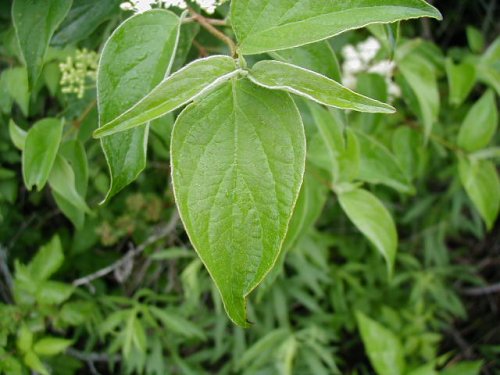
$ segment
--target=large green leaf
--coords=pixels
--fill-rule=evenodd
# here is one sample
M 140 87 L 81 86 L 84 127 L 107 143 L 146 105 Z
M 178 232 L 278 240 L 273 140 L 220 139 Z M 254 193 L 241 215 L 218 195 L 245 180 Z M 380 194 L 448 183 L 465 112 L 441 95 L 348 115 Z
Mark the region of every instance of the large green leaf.
M 498 111 L 497 111 L 495 94 L 492 90 L 488 90 L 473 106 L 468 113 L 460 129 L 458 137 L 458 145 L 469 152 L 477 151 L 487 146 L 496 132 L 498 124 Z
M 267 88 L 277 90 L 283 90 L 312 100 L 328 106 L 365 112 L 371 112 L 392 113 L 395 111 L 393 107 L 389 105 L 367 97 L 363 96 L 352 91 L 333 80 L 318 73 L 290 64 L 277 61 L 269 61 L 261 61 L 254 65 L 250 71 L 249 77 L 254 83 Z
M 305 161 L 305 137 L 299 113 L 293 102 L 287 94 L 258 87 L 247 80 L 234 78 L 208 96 L 186 108 L 177 120 L 173 131 L 171 148 L 173 185 L 179 211 L 190 239 L 220 291 L 227 313 L 234 322 L 242 326 L 247 326 L 245 297 L 260 283 L 276 262 L 286 235 L 289 221 L 301 187 Z
M 180 20 L 174 13 L 164 10 L 153 10 L 129 18 L 116 29 L 106 44 L 102 53 L 98 71 L 97 89 L 100 127 L 106 124 L 120 115 L 141 99 L 168 74 L 172 63 L 179 34 Z M 148 124 L 142 126 L 102 140 L 102 146 L 109 166 L 111 177 L 111 185 L 107 194 L 106 200 L 117 193 L 136 178 L 145 167 L 148 130 Z
M 379 323 L 357 310 L 356 318 L 366 352 L 372 364 L 378 375 L 403 375 L 405 371 L 404 351 L 401 342 L 395 334 Z
M 52 39 L 51 44 L 63 46 L 68 44 L 77 42 L 89 36 L 95 29 L 115 12 L 119 11 L 118 6 L 121 0 L 109 0 L 105 1 L 99 0 L 73 0 L 72 6 L 66 18 L 57 31 Z
M 500 179 L 498 173 L 494 164 L 489 161 L 484 160 L 471 162 L 463 158 L 459 158 L 459 171 L 460 179 L 465 190 L 486 223 L 487 228 L 491 230 L 500 211 Z
M 17 67 L 15 68 L 6 69 L 2 74 L 2 81 L 4 79 L 5 89 L 11 98 L 12 98 L 22 111 L 23 115 L 27 117 L 29 113 L 29 105 L 30 97 L 28 80 L 27 71 L 25 67 Z
M 63 125 L 63 121 L 55 118 L 47 118 L 36 122 L 28 132 L 26 137 L 22 160 L 23 174 L 26 187 L 30 190 L 36 185 L 38 192 L 42 189 L 47 181 L 56 157 L 62 135 Z
M 21 51 L 28 70 L 28 82 L 32 89 L 41 72 L 46 51 L 51 38 L 59 24 L 63 21 L 71 6 L 73 0 L 14 0 L 12 7 L 12 18 Z
M 438 10 L 421 0 L 388 0 L 382 2 L 378 0 L 270 0 L 233 0 L 231 8 L 231 22 L 239 43 L 239 49 L 242 54 L 253 54 L 290 48 L 326 39 L 345 31 L 363 27 L 375 23 L 389 23 L 401 20 L 424 17 L 442 18 Z
M 398 237 L 395 224 L 391 215 L 382 203 L 371 193 L 362 189 L 355 189 L 350 191 L 341 193 L 338 197 L 341 207 L 349 218 L 365 237 L 366 236 L 386 260 L 389 275 L 391 275 L 393 270 L 397 249 L 398 241 Z
M 94 132 L 94 136 L 101 137 L 118 132 L 136 127 L 144 123 L 162 116 L 189 102 L 222 84 L 239 73 L 235 60 L 227 56 L 212 56 L 207 58 L 194 61 L 173 74 L 162 82 L 136 104 L 119 115 L 102 122 L 103 126 Z

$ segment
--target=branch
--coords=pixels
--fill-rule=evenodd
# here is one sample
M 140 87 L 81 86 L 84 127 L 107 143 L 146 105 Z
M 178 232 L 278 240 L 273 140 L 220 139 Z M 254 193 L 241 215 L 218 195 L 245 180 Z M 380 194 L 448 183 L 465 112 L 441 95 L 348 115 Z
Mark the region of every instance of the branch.
M 470 288 L 463 290 L 463 294 L 473 296 L 481 296 L 491 294 L 500 293 L 500 283 L 496 283 L 498 284 L 493 284 L 488 286 L 482 287 L 478 287 Z
M 179 220 L 179 215 L 176 209 L 167 224 L 160 230 L 156 233 L 152 235 L 144 242 L 139 246 L 130 250 L 121 258 L 110 265 L 84 277 L 74 280 L 72 285 L 77 286 L 85 285 L 114 271 L 127 263 L 136 256 L 143 252 L 147 247 L 155 242 L 168 236 L 175 230 Z
M 210 33 L 215 37 L 227 44 L 230 50 L 232 58 L 237 56 L 236 45 L 233 40 L 222 32 L 215 28 L 211 22 L 211 21 L 195 11 L 191 8 L 188 8 L 189 12 L 191 15 L 191 19 L 197 22 Z

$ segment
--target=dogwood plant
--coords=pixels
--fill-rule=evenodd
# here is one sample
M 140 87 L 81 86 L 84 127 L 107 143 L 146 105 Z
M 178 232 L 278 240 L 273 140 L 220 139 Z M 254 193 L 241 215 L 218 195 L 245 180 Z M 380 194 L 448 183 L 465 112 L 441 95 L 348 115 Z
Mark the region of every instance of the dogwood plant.
M 190 240 L 217 286 L 229 316 L 237 325 L 248 326 L 245 300 L 273 268 L 281 252 L 300 193 L 305 169 L 306 141 L 301 116 L 290 94 L 330 107 L 372 113 L 391 113 L 396 110 L 389 105 L 356 93 L 327 76 L 287 62 L 265 59 L 249 67 L 246 56 L 270 53 L 279 56 L 280 51 L 324 40 L 343 32 L 372 24 L 387 23 L 422 17 L 441 18 L 439 12 L 423 0 L 350 0 L 346 1 L 300 0 L 232 0 L 229 20 L 237 43 L 218 31 L 220 38 L 230 46 L 233 56 L 216 55 L 194 61 L 176 71 L 172 71 L 182 19 L 171 11 L 149 8 L 154 4 L 184 8 L 184 1 L 130 2 L 135 10 L 142 12 L 128 19 L 112 34 L 102 52 L 97 81 L 100 126 L 93 135 L 101 140 L 111 172 L 111 186 L 106 199 L 110 198 L 135 179 L 144 167 L 149 122 L 173 111 L 182 109 L 174 126 L 171 142 L 172 183 L 179 212 Z M 341 204 L 348 215 L 387 260 L 388 272 L 392 272 L 397 244 L 397 235 L 390 215 L 375 197 L 336 175 L 334 179 Z M 363 205 L 374 208 L 379 217 L 370 219 L 363 212 Z M 213 11 L 216 2 L 196 1 L 207 12 Z M 378 229 L 366 224 L 366 220 L 379 224 Z M 207 24 L 198 15 L 193 14 L 202 26 Z

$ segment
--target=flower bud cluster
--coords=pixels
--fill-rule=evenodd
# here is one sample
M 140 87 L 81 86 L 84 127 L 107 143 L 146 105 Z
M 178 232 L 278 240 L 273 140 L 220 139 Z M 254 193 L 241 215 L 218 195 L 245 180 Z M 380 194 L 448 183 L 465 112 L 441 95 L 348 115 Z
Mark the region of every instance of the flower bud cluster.
M 97 53 L 86 49 L 77 50 L 74 57 L 72 56 L 67 57 L 66 61 L 60 64 L 59 67 L 62 74 L 60 82 L 62 92 L 68 94 L 76 94 L 78 98 L 82 98 L 85 92 L 86 84 L 88 80 L 95 82 L 97 77 L 97 70 L 99 57 Z

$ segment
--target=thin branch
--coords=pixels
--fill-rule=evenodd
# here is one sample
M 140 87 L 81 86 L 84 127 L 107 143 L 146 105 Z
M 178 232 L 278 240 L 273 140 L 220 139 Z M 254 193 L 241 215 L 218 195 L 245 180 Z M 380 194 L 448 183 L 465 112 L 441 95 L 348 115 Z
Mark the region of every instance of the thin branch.
M 215 37 L 227 44 L 230 50 L 232 58 L 237 56 L 236 45 L 233 40 L 222 32 L 217 29 L 209 22 L 207 18 L 198 13 L 191 8 L 188 8 L 192 19 L 197 22 L 210 33 Z
M 471 296 L 481 296 L 491 294 L 500 293 L 500 283 L 496 283 L 498 284 L 493 284 L 488 286 L 482 287 L 478 287 L 470 288 L 463 290 L 463 294 Z
M 103 353 L 87 353 L 71 348 L 66 349 L 66 353 L 71 356 L 82 361 L 89 362 L 87 361 L 94 362 L 113 362 L 121 360 L 121 357 L 118 355 L 111 356 L 107 354 Z
M 174 211 L 168 223 L 160 230 L 156 233 L 152 235 L 144 242 L 139 246 L 130 250 L 121 258 L 110 265 L 84 277 L 74 280 L 72 284 L 75 286 L 79 286 L 87 284 L 112 272 L 126 264 L 132 259 L 141 253 L 149 246 L 159 240 L 168 236 L 176 229 L 179 219 L 179 215 L 177 211 Z
M 228 26 L 228 24 L 226 20 L 217 19 L 204 17 L 207 22 L 208 23 L 212 25 L 219 26 Z M 183 19 L 183 23 L 189 23 L 198 22 L 198 20 L 194 17 L 187 17 Z
M 7 303 L 8 302 L 12 302 L 12 298 L 10 294 L 13 288 L 13 279 L 7 263 L 7 248 L 6 248 L 2 245 L 0 245 L 0 274 L 3 274 L 5 282 L 6 287 L 4 299 L 5 297 Z
M 79 128 L 83 122 L 87 117 L 96 105 L 96 100 L 92 100 L 82 113 L 77 119 L 73 121 L 73 125 L 75 128 Z

